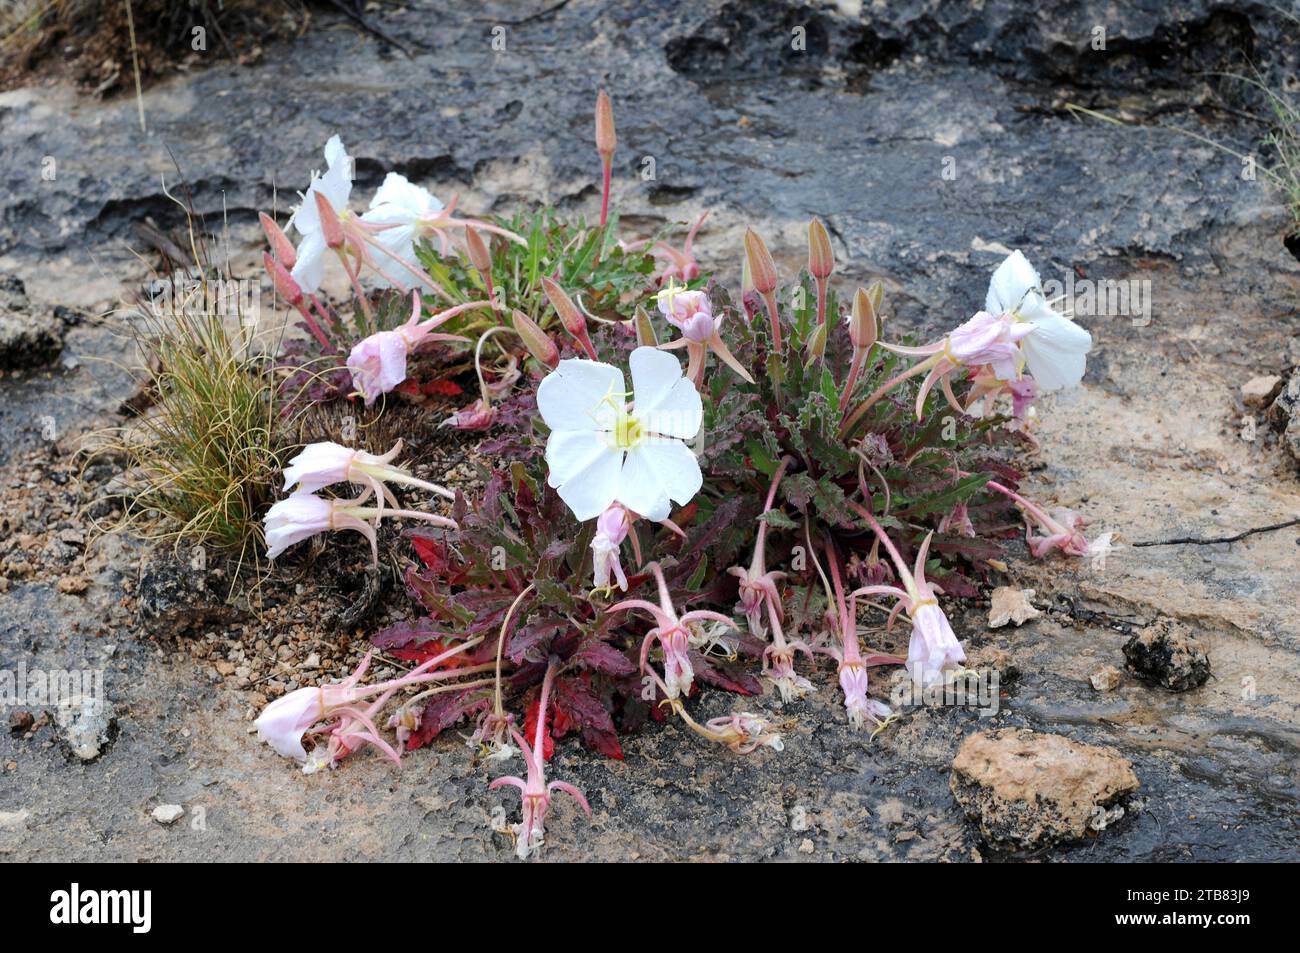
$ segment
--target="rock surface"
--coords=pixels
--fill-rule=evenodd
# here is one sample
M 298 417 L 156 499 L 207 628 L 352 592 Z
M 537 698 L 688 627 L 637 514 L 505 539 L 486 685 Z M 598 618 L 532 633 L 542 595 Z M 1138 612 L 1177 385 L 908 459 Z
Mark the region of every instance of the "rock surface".
M 1061 736 L 1014 728 L 975 733 L 964 741 L 952 763 L 951 790 L 968 816 L 977 822 L 982 835 L 993 846 L 1029 851 L 1082 837 L 1114 821 L 1111 811 L 1120 799 L 1137 791 L 1139 784 L 1130 762 L 1115 752 L 1092 745 L 1081 744 Z
M 1135 280 L 1151 289 L 1151 321 L 1078 310 L 1096 342 L 1083 389 L 1044 399 L 1026 492 L 1037 500 L 1071 506 L 1128 542 L 1226 535 L 1300 514 L 1296 464 L 1270 440 L 1239 440 L 1240 382 L 1273 372 L 1300 329 L 1300 265 L 1279 239 L 1288 227 L 1282 200 L 1221 151 L 1158 127 L 1171 124 L 1263 152 L 1264 128 L 1241 120 L 1245 85 L 1214 73 L 1257 62 L 1265 77 L 1296 76 L 1293 26 L 1267 4 L 1230 0 L 1104 2 L 1073 0 L 1048 10 L 1009 0 L 836 5 L 605 0 L 566 4 L 485 3 L 481 16 L 507 21 L 508 51 L 492 51 L 484 21 L 384 3 L 368 17 L 416 46 L 410 60 L 321 13 L 297 43 L 271 48 L 257 66 L 199 69 L 144 91 L 149 132 L 140 132 L 134 96 L 95 101 L 56 85 L 0 95 L 0 272 L 21 275 L 33 302 L 110 312 L 151 279 L 134 229 L 183 226 L 185 214 L 163 193 L 184 185 L 243 275 L 260 275 L 259 207 L 284 213 L 336 131 L 357 158 L 356 208 L 392 168 L 474 213 L 510 213 L 541 201 L 590 218 L 600 202 L 589 135 L 595 88 L 610 88 L 618 125 L 614 203 L 631 238 L 713 211 L 695 245 L 703 264 L 734 286 L 743 227 L 759 228 L 786 276 L 806 262 L 806 220 L 822 215 L 835 243 L 837 283 L 885 282 L 892 328 L 933 340 L 973 311 L 1004 248 L 1022 248 L 1046 277 Z M 1300 618 L 1293 595 L 1297 532 L 1278 531 L 1227 544 L 1119 548 L 1103 567 L 1013 556 L 1005 584 L 1033 590 L 1042 615 L 989 640 L 982 611 L 953 621 L 973 660 L 1008 673 L 993 722 L 966 708 L 913 708 L 870 743 L 846 726 L 832 669 L 803 667 L 817 691 L 781 710 L 764 697 L 745 704 L 791 725 L 781 755 L 721 756 L 672 724 L 625 735 L 625 762 L 596 759 L 568 738 L 556 747 L 554 774 L 584 787 L 596 814 L 591 824 L 561 798 L 549 820 L 545 859 L 976 860 L 981 840 L 944 784 L 965 735 L 995 727 L 1027 727 L 1114 749 L 1133 762 L 1147 805 L 1085 849 L 1047 848 L 1051 861 L 1300 860 Z M 135 389 L 120 321 L 67 325 L 65 354 L 81 363 L 0 383 L 0 487 L 22 532 L 0 531 L 0 657 L 58 668 L 102 663 L 123 731 L 96 764 L 68 764 L 47 726 L 0 736 L 6 803 L 32 813 L 0 846 L 13 860 L 500 860 L 513 855 L 487 823 L 496 808 L 517 819 L 518 803 L 485 790 L 497 767 L 473 763 L 456 736 L 411 756 L 402 771 L 366 753 L 310 780 L 249 735 L 249 718 L 278 691 L 344 673 L 327 660 L 358 661 L 366 635 L 394 618 L 336 622 L 356 599 L 352 588 L 304 604 L 287 597 L 237 631 L 212 624 L 179 643 L 158 643 L 135 623 L 140 544 L 107 536 L 85 593 L 60 594 L 43 567 L 74 558 L 37 530 L 54 503 L 46 464 L 75 468 L 79 435 L 114 423 Z M 1216 678 L 1194 693 L 1092 690 L 1087 676 L 1119 658 L 1130 628 L 1160 614 L 1214 636 Z M 180 837 L 140 815 L 159 793 L 210 813 L 204 837 Z M 727 715 L 736 699 L 711 690 L 691 701 L 697 719 Z M 31 170 L 43 154 L 59 158 L 59 178 L 34 188 Z M 1071 115 L 1072 101 L 1132 120 L 1124 127 Z M 906 632 L 873 632 L 873 648 L 905 654 Z M 328 667 L 305 675 L 293 668 L 318 648 Z M 250 685 L 252 658 L 274 667 L 273 680 Z M 791 830 L 791 805 L 804 806 L 807 831 Z M 1107 52 L 1089 46 L 1096 25 L 1106 25 Z M 789 48 L 796 25 L 806 26 L 806 52 Z M 272 580 L 293 595 L 294 568 Z M 291 622 L 303 640 L 274 641 Z M 99 663 L 108 634 L 119 650 Z
M 1134 634 L 1123 647 L 1127 670 L 1140 678 L 1175 692 L 1185 691 L 1202 686 L 1210 676 L 1210 663 L 1207 653 L 1186 627 L 1169 619 L 1159 619 Z
M 144 566 L 141 575 L 138 600 L 140 620 L 145 628 L 158 635 L 174 637 L 210 624 L 230 622 L 240 614 L 235 607 L 226 603 L 210 586 L 206 558 L 200 554 L 188 562 L 177 557 L 165 548 Z
M 0 371 L 24 370 L 45 365 L 57 358 L 64 346 L 64 322 L 51 310 L 34 307 L 28 299 L 23 282 L 14 275 L 0 275 Z

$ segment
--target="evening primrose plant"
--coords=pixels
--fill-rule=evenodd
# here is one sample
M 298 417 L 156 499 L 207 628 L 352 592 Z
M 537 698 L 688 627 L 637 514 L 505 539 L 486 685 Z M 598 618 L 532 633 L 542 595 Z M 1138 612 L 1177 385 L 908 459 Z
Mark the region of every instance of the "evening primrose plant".
M 400 327 L 330 344 L 349 357 L 353 399 L 369 402 L 401 385 L 418 335 L 455 335 L 472 353 L 482 395 L 452 425 L 483 431 L 478 493 L 417 480 L 394 459 L 335 444 L 307 446 L 284 474 L 288 496 L 271 507 L 266 526 L 277 557 L 307 536 L 341 529 L 373 536 L 385 515 L 416 521 L 405 533 L 417 557 L 403 578 L 421 613 L 372 635 L 373 647 L 418 666 L 410 684 L 438 683 L 409 697 L 400 678 L 365 688 L 354 675 L 343 694 L 372 703 L 339 709 L 337 686 L 321 686 L 320 705 L 299 704 L 286 750 L 312 769 L 334 765 L 362 742 L 399 757 L 461 724 L 473 752 L 493 769 L 522 756 L 524 770 L 490 782 L 520 788 L 523 820 L 504 829 L 522 859 L 542 848 L 552 792 L 561 789 L 591 814 L 581 790 L 545 777 L 554 745 L 570 733 L 595 752 L 621 760 L 623 734 L 663 720 L 740 756 L 783 749 L 783 725 L 748 706 L 721 717 L 696 717 L 703 687 L 790 704 L 835 677 L 849 728 L 877 734 L 898 719 L 871 678 L 871 669 L 902 666 L 921 687 L 943 682 L 962 669 L 967 655 L 948 617 L 954 598 L 975 596 L 1023 522 L 1033 556 L 1095 554 L 1077 514 L 1054 515 L 1020 494 L 1014 454 L 1033 449 L 1030 407 L 1040 392 L 1079 386 L 1092 338 L 1044 299 L 1037 272 L 1019 251 L 1009 256 L 949 332 L 930 342 L 894 338 L 882 285 L 855 289 L 844 307 L 834 286 L 835 260 L 826 227 L 810 222 L 808 268 L 783 277 L 758 232 L 746 230 L 741 286 L 731 291 L 700 269 L 693 254 L 700 217 L 679 249 L 662 238 L 618 240 L 609 203 L 613 110 L 602 92 L 596 111 L 603 194 L 600 225 L 569 227 L 548 211 L 493 227 L 459 218 L 401 186 L 409 214 L 388 239 L 365 214 L 336 229 L 328 208 L 347 199 L 335 167 L 311 185 L 317 216 L 294 214 L 308 252 L 336 249 L 352 284 L 369 267 L 384 281 L 418 270 L 409 319 Z M 878 612 L 888 639 L 900 618 L 912 629 L 905 653 L 870 643 L 863 623 Z M 297 303 L 307 331 L 326 308 L 300 287 Z M 392 698 L 395 746 L 379 740 L 382 707 Z M 484 344 L 515 373 L 484 376 Z M 315 495 L 339 485 L 361 487 L 360 498 Z M 449 509 L 435 499 L 412 504 L 411 492 L 452 499 Z M 282 246 L 273 258 L 297 282 L 284 257 L 297 253 Z M 318 739 L 311 756 L 298 741 Z

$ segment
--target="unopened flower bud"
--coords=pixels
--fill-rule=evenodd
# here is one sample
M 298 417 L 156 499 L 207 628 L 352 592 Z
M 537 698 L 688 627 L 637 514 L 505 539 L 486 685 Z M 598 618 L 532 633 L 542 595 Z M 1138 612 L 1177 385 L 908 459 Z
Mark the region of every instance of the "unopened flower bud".
M 606 162 L 610 161 L 617 145 L 617 139 L 613 117 L 612 104 L 606 92 L 602 89 L 598 93 L 595 115 L 596 141 L 598 152 Z
M 485 276 L 491 273 L 491 257 L 486 244 L 477 231 L 471 227 L 465 227 L 465 239 L 469 259 L 474 268 Z
M 860 287 L 855 292 L 849 323 L 850 339 L 855 349 L 864 350 L 874 345 L 878 335 L 878 326 L 875 306 L 871 292 Z
M 552 339 L 536 322 L 519 310 L 514 310 L 511 315 L 514 328 L 531 355 L 541 363 L 552 369 L 558 365 L 560 357 L 558 348 Z
M 267 252 L 264 256 L 264 264 L 277 293 L 286 300 L 289 305 L 297 307 L 303 299 L 303 293 L 300 287 L 283 264 Z
M 286 269 L 292 269 L 296 263 L 296 251 L 293 244 L 272 218 L 264 212 L 259 212 L 259 219 L 269 242 L 273 254 Z
M 765 296 L 774 292 L 777 286 L 777 275 L 774 262 L 765 244 L 759 235 L 751 229 L 747 229 L 744 239 L 747 260 L 753 288 L 761 295 Z
M 832 273 L 834 266 L 834 258 L 829 236 L 825 227 L 818 218 L 813 218 L 809 223 L 809 246 L 808 269 L 811 275 L 820 281 L 825 279 Z
M 333 249 L 341 248 L 344 242 L 343 228 L 337 213 L 324 194 L 319 191 L 312 191 L 317 207 L 323 236 L 327 247 Z

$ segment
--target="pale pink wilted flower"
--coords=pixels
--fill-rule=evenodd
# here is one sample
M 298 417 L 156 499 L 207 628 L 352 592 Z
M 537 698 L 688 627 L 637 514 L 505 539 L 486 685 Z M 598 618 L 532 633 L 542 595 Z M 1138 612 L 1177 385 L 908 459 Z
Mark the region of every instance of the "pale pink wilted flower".
M 543 740 L 546 721 L 546 711 L 555 671 L 555 664 L 549 664 L 543 682 L 535 738 L 531 750 L 527 741 L 511 726 L 509 730 L 522 752 L 527 768 L 526 780 L 514 776 L 500 777 L 490 782 L 489 791 L 508 784 L 517 787 L 521 791 L 522 811 L 521 822 L 513 827 L 516 840 L 516 854 L 522 860 L 539 850 L 544 842 L 544 824 L 553 791 L 559 790 L 572 796 L 590 819 L 591 809 L 583 793 L 570 783 L 558 781 L 546 782 Z
M 856 609 L 856 593 L 846 599 L 838 558 L 828 537 L 826 548 L 833 590 L 828 595 L 827 624 L 840 635 L 840 646 L 826 650 L 839 662 L 838 675 L 845 702 L 846 714 L 852 727 L 860 729 L 868 720 L 881 729 L 887 724 L 891 714 L 889 707 L 868 697 L 868 668 L 873 665 L 896 664 L 899 660 L 889 656 L 874 655 L 865 659 L 862 655 L 857 632 Z
M 593 584 L 596 589 L 609 591 L 610 585 L 611 573 L 621 590 L 627 591 L 627 579 L 619 558 L 619 550 L 631 527 L 632 517 L 626 508 L 616 502 L 609 507 L 597 518 L 595 534 L 590 545 L 593 552 Z
M 481 397 L 470 404 L 445 418 L 438 426 L 443 427 L 450 427 L 457 430 L 472 431 L 485 430 L 491 427 L 495 420 L 496 408 Z
M 422 322 L 418 321 L 421 310 L 419 292 L 413 292 L 413 311 L 407 322 L 394 330 L 376 332 L 356 344 L 349 354 L 347 365 L 354 385 L 368 407 L 382 394 L 390 392 L 407 378 L 407 356 L 427 341 L 464 342 L 464 338 L 457 335 L 434 333 L 435 329 L 456 315 L 471 308 L 491 306 L 489 302 L 476 302 L 447 309 Z
M 945 672 L 958 669 L 966 657 L 937 601 L 936 594 L 942 594 L 942 588 L 926 580 L 925 566 L 934 532 L 929 533 L 918 551 L 914 567 L 911 571 L 881 526 L 869 512 L 858 504 L 851 502 L 851 507 L 869 524 L 889 553 L 904 589 L 887 585 L 866 586 L 856 591 L 853 596 L 887 595 L 899 600 L 887 618 L 890 626 L 901 609 L 907 609 L 913 626 L 906 667 L 911 679 L 926 687 L 944 676 Z
M 1026 498 L 995 482 L 989 482 L 987 486 L 1011 499 L 1020 509 L 1025 520 L 1027 543 L 1034 557 L 1043 558 L 1056 549 L 1069 556 L 1094 558 L 1103 563 L 1105 558 L 1112 550 L 1113 533 L 1105 533 L 1090 542 L 1082 531 L 1087 522 L 1083 516 L 1065 507 L 1054 508 L 1050 513 Z M 1036 535 L 1034 529 L 1040 530 Z
M 364 687 L 359 683 L 369 667 L 372 655 L 368 652 L 355 671 L 341 682 L 297 689 L 270 703 L 255 721 L 259 738 L 272 746 L 281 755 L 304 763 L 308 771 L 333 763 L 365 743 L 375 743 L 396 761 L 398 756 L 380 736 L 372 720 L 393 693 L 406 686 L 453 677 L 456 670 L 432 671 L 437 665 L 477 644 L 478 640 L 471 640 L 452 648 L 402 676 Z M 310 760 L 302 743 L 304 736 L 316 725 L 335 717 L 339 720 L 330 731 L 331 742 L 321 756 Z M 371 696 L 379 696 L 376 702 L 363 709 L 358 704 Z
M 867 402 L 868 407 L 881 394 L 903 379 L 929 369 L 916 398 L 916 415 L 920 418 L 927 397 L 936 383 L 940 385 L 951 406 L 959 412 L 965 412 L 953 393 L 950 378 L 953 373 L 963 367 L 989 367 L 997 379 L 1008 380 L 1018 377 L 1021 352 L 1017 342 L 1031 334 L 1033 326 L 1019 323 L 1009 315 L 979 312 L 938 341 L 918 347 L 911 347 L 881 343 L 882 347 L 899 354 L 926 357 L 923 361 L 887 382 Z
M 790 461 L 790 457 L 783 457 L 774 476 L 767 495 L 764 510 L 760 515 L 753 556 L 748 569 L 738 566 L 729 567 L 728 573 L 739 578 L 738 592 L 739 600 L 737 607 L 745 615 L 750 632 L 757 638 L 763 638 L 766 632 L 764 620 L 765 605 L 772 611 L 778 621 L 785 617 L 777 585 L 787 574 L 779 571 L 768 571 L 765 566 L 765 540 L 769 523 L 764 517 L 772 510 L 777 489 Z
M 664 349 L 686 347 L 688 356 L 687 376 L 695 385 L 698 390 L 702 388 L 705 359 L 708 351 L 712 350 L 718 357 L 747 382 L 753 383 L 752 376 L 735 357 L 720 336 L 721 317 L 714 315 L 710 299 L 703 291 L 691 290 L 676 286 L 670 277 L 669 284 L 656 295 L 658 307 L 669 323 L 682 332 L 682 338 L 660 346 Z
M 967 504 L 962 502 L 957 504 L 942 518 L 938 527 L 938 532 L 942 534 L 949 534 L 958 535 L 970 538 L 976 535 L 969 513 Z
M 768 603 L 767 608 L 772 628 L 773 642 L 764 649 L 762 665 L 765 676 L 772 681 L 784 704 L 803 696 L 812 690 L 812 685 L 807 679 L 798 675 L 794 668 L 794 662 L 797 652 L 802 651 L 810 660 L 813 656 L 812 650 L 803 640 L 785 641 L 780 619 L 773 604 Z
M 378 560 L 375 526 L 370 520 L 377 522 L 383 516 L 423 520 L 450 529 L 458 528 L 455 521 L 439 515 L 403 509 L 363 506 L 373 493 L 368 489 L 354 500 L 325 499 L 308 493 L 299 492 L 273 504 L 264 518 L 264 531 L 268 549 L 267 558 L 273 560 L 290 546 L 324 532 L 350 530 L 362 533 L 370 542 L 374 561 Z
M 870 698 L 868 694 L 868 674 L 866 665 L 861 661 L 846 661 L 841 663 L 839 671 L 839 682 L 844 695 L 846 711 L 851 727 L 860 728 L 869 721 L 877 725 L 882 724 L 891 714 L 889 707 L 883 703 Z
M 689 627 L 695 620 L 708 620 L 720 622 L 734 629 L 735 623 L 723 614 L 707 610 L 695 610 L 678 616 L 672 602 L 662 570 L 658 562 L 652 562 L 648 566 L 656 578 L 660 601 L 659 606 L 642 599 L 625 600 L 610 607 L 607 611 L 614 612 L 637 608 L 648 612 L 657 624 L 645 635 L 640 652 L 640 670 L 644 673 L 656 677 L 649 665 L 649 650 L 656 640 L 663 652 L 665 674 L 661 684 L 667 698 L 671 700 L 689 694 L 693 682 L 694 670 L 689 657 L 691 634 Z
M 297 485 L 297 493 L 311 493 L 339 482 L 346 482 L 369 487 L 377 496 L 383 496 L 396 505 L 385 486 L 388 482 L 418 487 L 452 500 L 456 494 L 445 488 L 419 479 L 392 463 L 402 449 L 401 439 L 384 455 L 375 455 L 327 441 L 309 444 L 292 459 L 284 470 L 286 492 Z
M 752 713 L 738 712 L 712 719 L 705 723 L 705 728 L 716 736 L 713 740 L 719 741 L 738 754 L 749 754 L 762 745 L 768 746 L 779 752 L 784 750 L 784 744 L 780 734 L 768 720 Z

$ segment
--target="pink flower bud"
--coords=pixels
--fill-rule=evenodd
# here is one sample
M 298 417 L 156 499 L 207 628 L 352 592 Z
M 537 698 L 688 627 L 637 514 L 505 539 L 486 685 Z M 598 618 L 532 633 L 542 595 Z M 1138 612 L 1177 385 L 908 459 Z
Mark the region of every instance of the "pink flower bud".
M 270 253 L 264 253 L 264 264 L 276 290 L 291 306 L 297 307 L 303 301 L 303 293 L 298 283 L 292 277 L 283 264 L 275 259 Z
M 342 224 L 337 213 L 325 195 L 320 191 L 313 191 L 313 195 L 318 211 L 321 228 L 325 243 L 327 248 L 336 249 L 342 247 L 344 240 Z
M 746 257 L 749 267 L 749 275 L 752 286 L 759 294 L 765 296 L 774 292 L 777 286 L 777 275 L 774 262 L 765 244 L 759 235 L 751 228 L 746 231 L 744 238 Z
M 859 287 L 855 294 L 849 322 L 850 339 L 855 349 L 864 350 L 873 346 L 878 336 L 879 327 L 872 292 Z M 879 283 L 874 283 L 872 289 L 879 287 Z
M 272 218 L 264 212 L 259 212 L 259 219 L 269 242 L 273 254 L 286 269 L 292 269 L 296 262 L 296 251 L 292 243 Z
M 603 89 L 598 92 L 595 116 L 596 143 L 598 152 L 607 163 L 616 150 L 617 142 L 611 100 Z
M 810 275 L 819 280 L 824 280 L 832 273 L 834 266 L 834 260 L 832 248 L 827 230 L 818 218 L 813 218 L 809 224 L 809 247 L 808 268 Z
M 541 363 L 553 370 L 558 365 L 560 358 L 559 351 L 553 340 L 536 322 L 519 310 L 513 310 L 512 315 L 513 327 L 525 345 L 530 354 Z

